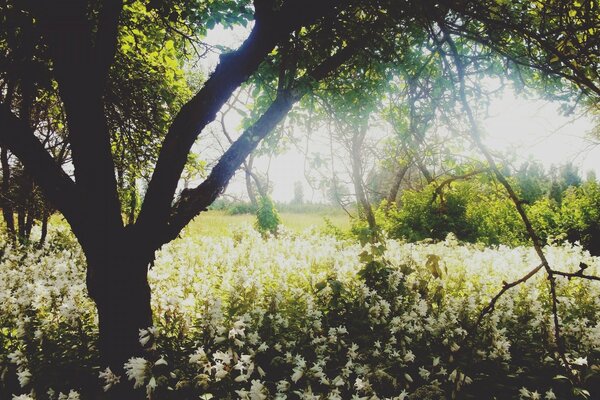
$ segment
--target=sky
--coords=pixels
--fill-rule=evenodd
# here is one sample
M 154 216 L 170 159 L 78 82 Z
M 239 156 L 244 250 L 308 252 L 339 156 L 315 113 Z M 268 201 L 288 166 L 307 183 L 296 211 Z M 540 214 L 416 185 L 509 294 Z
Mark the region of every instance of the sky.
M 508 89 L 503 96 L 492 101 L 488 111 L 488 117 L 481 122 L 485 134 L 484 142 L 489 149 L 515 155 L 518 160 L 525 161 L 529 159 L 540 161 L 546 168 L 570 162 L 579 167 L 580 172 L 584 177 L 586 172 L 592 170 L 600 178 L 600 146 L 590 140 L 588 134 L 593 126 L 592 120 L 584 116 L 565 116 L 561 114 L 559 104 L 547 101 L 521 98 Z M 292 147 L 292 149 L 270 160 L 258 160 L 255 164 L 259 171 L 268 171 L 273 190 L 271 195 L 276 201 L 287 202 L 293 198 L 294 183 L 298 181 L 303 183 L 305 199 L 316 202 L 323 201 L 323 195 L 318 191 L 313 191 L 305 178 L 305 164 L 304 155 Z M 229 30 L 218 27 L 209 33 L 205 41 L 212 45 L 223 45 L 233 48 L 239 46 L 247 35 L 248 29 Z M 245 188 L 241 174 L 237 173 L 226 193 L 239 197 L 245 196 Z M 218 61 L 218 54 L 211 54 L 202 64 L 204 71 L 209 74 Z M 233 118 L 229 125 L 231 130 L 237 129 L 240 123 Z

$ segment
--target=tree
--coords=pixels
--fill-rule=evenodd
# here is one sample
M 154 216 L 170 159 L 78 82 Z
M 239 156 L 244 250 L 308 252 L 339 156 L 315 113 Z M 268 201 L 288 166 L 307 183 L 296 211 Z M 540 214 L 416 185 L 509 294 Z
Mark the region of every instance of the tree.
M 300 205 L 304 204 L 304 189 L 303 185 L 301 181 L 295 181 L 294 184 L 294 198 L 292 199 L 292 203 L 295 204 Z
M 361 30 L 350 29 L 351 14 L 361 8 L 360 2 L 342 1 L 316 2 L 286 1 L 278 5 L 270 1 L 256 1 L 254 5 L 254 25 L 248 38 L 239 49 L 222 55 L 218 66 L 199 91 L 184 104 L 168 126 L 161 144 L 152 143 L 151 148 L 160 148 L 142 205 L 134 224 L 124 225 L 117 177 L 118 165 L 111 142 L 112 127 L 106 111 L 115 100 L 107 95 L 107 89 L 114 78 L 109 75 L 119 48 L 119 34 L 136 24 L 124 18 L 123 3 L 119 1 L 94 2 L 64 0 L 50 4 L 44 2 L 10 3 L 3 18 L 26 18 L 39 28 L 39 38 L 54 67 L 49 72 L 58 88 L 65 111 L 75 181 L 70 177 L 44 148 L 25 118 L 15 115 L 9 104 L 0 105 L 0 143 L 18 157 L 47 197 L 66 218 L 87 256 L 87 290 L 97 306 L 99 319 L 99 348 L 104 363 L 119 372 L 125 360 L 142 350 L 138 340 L 138 330 L 152 325 L 147 269 L 157 248 L 177 237 L 182 228 L 196 215 L 207 208 L 223 190 L 236 170 L 257 145 L 282 119 L 295 103 L 315 85 L 341 66 L 364 46 L 366 33 L 377 36 L 373 17 L 362 18 Z M 227 150 L 205 180 L 195 188 L 183 190 L 174 202 L 178 183 L 194 141 L 235 90 L 259 68 L 275 66 L 278 88 L 275 97 L 262 114 Z M 205 9 L 193 18 L 232 19 L 244 22 L 252 15 L 250 4 L 243 2 L 214 2 L 215 10 Z M 186 8 L 187 3 L 171 5 L 161 2 L 145 4 L 147 10 L 160 16 Z M 284 54 L 273 50 L 300 41 L 296 49 L 311 56 L 301 59 L 292 51 Z M 129 93 L 118 93 L 119 99 L 129 99 Z M 312 42 L 327 34 L 328 41 Z M 329 28 L 340 33 L 331 36 Z M 372 10 L 365 15 L 377 15 Z M 284 57 L 296 57 L 293 62 Z
M 167 49 L 173 46 L 160 35 L 174 30 L 186 36 L 218 23 L 245 23 L 254 20 L 249 36 L 237 50 L 222 54 L 218 65 L 196 94 L 180 105 L 178 112 L 158 129 L 160 136 L 148 135 L 143 154 L 153 169 L 139 213 L 132 224 L 123 223 L 119 171 L 121 167 L 114 145 L 114 132 L 126 133 L 111 123 L 110 112 L 116 102 L 133 98 L 127 90 L 112 94 L 109 86 L 119 79 L 110 73 L 119 66 L 116 54 L 127 50 L 119 36 L 130 29 L 136 38 L 139 22 L 127 17 L 127 9 L 120 0 L 60 0 L 55 2 L 7 0 L 1 9 L 3 32 L 20 26 L 22 20 L 33 26 L 33 38 L 42 58 L 40 70 L 57 89 L 65 112 L 74 181 L 42 145 L 28 119 L 3 99 L 0 109 L 0 145 L 16 155 L 50 202 L 66 217 L 87 258 L 87 288 L 97 307 L 99 320 L 99 348 L 104 363 L 119 372 L 124 361 L 141 350 L 137 330 L 153 325 L 147 271 L 157 249 L 176 238 L 189 221 L 208 207 L 220 194 L 243 161 L 305 95 L 321 85 L 330 75 L 351 76 L 353 70 L 368 80 L 371 75 L 361 75 L 371 65 L 391 61 L 411 43 L 406 39 L 419 34 L 443 20 L 456 32 L 486 44 L 518 65 L 524 64 L 567 79 L 597 94 L 597 44 L 586 37 L 597 37 L 597 2 L 555 2 L 532 10 L 526 1 L 503 2 L 447 1 L 438 2 L 331 0 L 275 0 L 194 2 L 189 0 L 136 2 L 126 5 L 140 7 L 152 16 L 157 28 L 155 40 Z M 259 76 L 269 85 L 260 114 L 229 147 L 198 187 L 176 191 L 194 142 L 238 87 L 251 78 Z M 568 44 L 556 30 L 548 31 L 545 26 L 566 27 L 571 34 Z M 160 103 L 178 105 L 169 93 L 159 93 Z M 568 49 L 582 45 L 590 58 L 581 58 Z M 18 43 L 2 41 L 3 52 L 11 55 Z M 151 66 L 154 51 L 140 61 Z M 143 114 L 146 100 L 132 106 Z M 133 145 L 124 141 L 125 155 L 129 155 Z M 22 82 L 36 82 L 42 79 L 32 75 Z M 562 17 L 575 11 L 575 18 Z M 128 75 L 122 82 L 132 83 Z M 170 57 L 161 61 L 168 65 Z

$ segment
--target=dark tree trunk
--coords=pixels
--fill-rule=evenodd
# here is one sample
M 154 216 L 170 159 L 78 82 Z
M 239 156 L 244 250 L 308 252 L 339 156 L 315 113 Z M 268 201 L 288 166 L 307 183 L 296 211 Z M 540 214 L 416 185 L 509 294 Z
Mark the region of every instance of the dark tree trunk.
M 130 358 L 144 355 L 144 351 L 139 341 L 139 330 L 152 326 L 151 293 L 147 278 L 149 257 L 142 256 L 124 241 L 123 243 L 113 244 L 105 254 L 99 254 L 97 249 L 86 253 L 88 263 L 87 276 L 87 285 L 88 293 L 95 303 L 98 311 L 99 340 L 98 345 L 102 366 L 108 366 L 116 374 L 122 376 L 120 385 L 109 392 L 111 399 L 128 400 L 132 399 L 143 398 L 145 394 L 143 390 L 133 391 L 131 382 L 127 381 L 124 373 L 123 366 Z
M 37 205 L 35 199 L 34 191 L 35 189 L 32 181 L 30 179 L 31 185 L 31 190 L 26 200 L 26 207 L 25 230 L 25 234 L 28 240 L 31 235 L 31 231 L 33 227 L 34 223 L 36 217 L 39 217 L 39 210 L 36 209 Z
M 25 230 L 26 211 L 24 205 L 20 204 L 19 204 L 17 208 L 17 222 L 18 234 L 18 238 L 21 243 L 24 243 L 26 239 Z
M 31 178 L 27 174 L 26 172 L 23 172 L 20 181 L 17 205 L 17 215 L 18 237 L 22 244 L 29 240 L 31 229 L 33 225 L 34 209 L 35 205 L 34 204 L 33 194 L 34 186 Z
M 396 202 L 401 184 L 410 166 L 410 163 L 407 163 L 401 166 L 400 166 L 395 176 L 389 193 L 387 199 L 388 206 Z
M 9 191 L 10 191 L 10 166 L 8 160 L 8 152 L 6 148 L 2 148 L 0 151 L 0 160 L 2 168 L 2 180 L 0 200 L 1 200 L 0 206 L 2 207 L 3 213 L 3 218 L 4 218 L 9 236 L 14 238 L 15 232 L 14 218 L 12 204 Z
M 41 220 L 41 234 L 39 243 L 39 247 L 42 247 L 45 243 L 47 237 L 48 227 L 49 215 L 49 211 L 47 207 L 44 207 L 44 208 Z

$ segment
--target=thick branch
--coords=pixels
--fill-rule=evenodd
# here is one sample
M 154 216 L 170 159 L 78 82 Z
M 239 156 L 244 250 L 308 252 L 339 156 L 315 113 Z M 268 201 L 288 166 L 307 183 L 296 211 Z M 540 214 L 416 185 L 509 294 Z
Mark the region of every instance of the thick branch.
M 173 214 L 170 219 L 167 230 L 168 237 L 161 240 L 165 243 L 175 238 L 187 223 L 202 211 L 206 209 L 224 190 L 236 171 L 247 157 L 264 137 L 273 130 L 278 123 L 285 117 L 297 100 L 290 92 L 290 90 L 280 94 L 267 110 L 254 125 L 245 131 L 231 146 L 225 153 L 213 169 L 207 179 L 194 189 L 183 191 L 178 201 L 175 205 Z
M 309 92 L 315 83 L 323 79 L 342 65 L 353 55 L 358 47 L 358 41 L 346 47 L 320 64 L 303 78 L 294 88 L 289 88 L 280 92 L 265 113 L 232 144 L 213 169 L 207 179 L 194 189 L 183 191 L 178 201 L 174 206 L 163 237 L 158 238 L 158 246 L 174 239 L 185 226 L 197 215 L 208 207 L 225 189 L 229 181 L 246 158 L 257 146 L 264 137 L 269 134 L 291 109 L 296 102 Z
M 487 306 L 482 309 L 476 321 L 470 328 L 468 331 L 467 336 L 463 339 L 463 343 L 467 341 L 477 330 L 481 324 L 486 315 L 491 314 L 495 310 L 495 306 L 497 302 L 508 290 L 525 282 L 535 275 L 543 266 L 543 264 L 540 264 L 518 280 L 508 283 L 503 281 L 503 286 L 501 290 L 491 299 Z
M 221 61 L 200 92 L 182 108 L 176 117 L 163 143 L 159 156 L 138 220 L 139 227 L 144 230 L 164 225 L 168 218 L 172 201 L 189 152 L 195 140 L 206 125 L 214 120 L 218 111 L 237 88 L 254 72 L 272 49 L 298 27 L 311 24 L 318 18 L 334 14 L 338 0 L 322 2 L 312 0 L 308 2 L 295 1 L 285 2 L 282 10 L 275 13 L 260 12 L 262 18 L 257 18 L 254 28 L 247 39 L 238 50 L 221 56 Z
M 436 201 L 437 197 L 441 195 L 445 186 L 449 186 L 454 182 L 458 180 L 466 180 L 474 176 L 482 173 L 487 172 L 487 169 L 479 169 L 460 175 L 452 176 L 445 180 L 440 183 L 436 188 L 434 192 L 432 197 L 431 204 L 432 204 Z
M 78 210 L 78 197 L 74 183 L 43 147 L 37 139 L 27 124 L 13 114 L 6 105 L 0 103 L 0 144 L 8 149 L 19 158 L 29 174 L 35 179 L 39 186 L 43 189 L 46 196 L 60 211 L 67 219 L 72 226 L 76 233 L 80 222 L 80 214 Z

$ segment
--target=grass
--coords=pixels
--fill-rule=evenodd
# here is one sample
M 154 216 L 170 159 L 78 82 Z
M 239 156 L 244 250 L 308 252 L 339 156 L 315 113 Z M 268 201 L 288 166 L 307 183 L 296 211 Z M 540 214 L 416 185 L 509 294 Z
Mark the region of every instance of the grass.
M 214 210 L 209 210 L 194 219 L 188 226 L 185 231 L 185 235 L 220 236 L 226 236 L 230 235 L 242 225 L 254 225 L 256 219 L 254 215 L 250 214 L 229 215 L 226 211 Z M 311 213 L 280 213 L 282 224 L 287 228 L 296 232 L 300 232 L 310 228 L 322 228 L 326 226 L 325 217 L 335 226 L 341 229 L 346 230 L 350 228 L 350 222 L 348 216 L 342 211 L 334 210 L 329 212 Z

